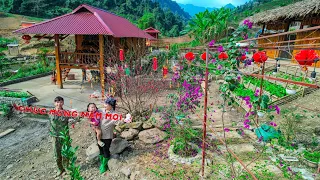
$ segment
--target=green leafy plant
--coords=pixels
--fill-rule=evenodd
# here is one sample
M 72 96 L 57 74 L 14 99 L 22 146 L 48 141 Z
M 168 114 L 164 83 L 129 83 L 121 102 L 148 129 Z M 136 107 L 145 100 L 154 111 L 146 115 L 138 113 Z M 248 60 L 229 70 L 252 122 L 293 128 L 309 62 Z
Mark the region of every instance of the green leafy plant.
M 68 164 L 67 169 L 69 172 L 69 173 L 71 180 L 81 180 L 85 179 L 80 175 L 80 166 L 76 166 L 76 164 L 75 164 L 77 159 L 76 152 L 78 148 L 78 146 L 74 148 L 71 146 L 72 140 L 69 135 L 69 128 L 67 127 L 61 132 L 59 132 L 59 138 L 62 138 L 62 151 L 61 149 L 62 156 L 63 156 L 68 159 Z
M 280 98 L 286 96 L 286 89 L 282 86 L 277 84 L 271 83 L 270 82 L 265 80 L 263 83 L 263 87 L 264 91 L 268 91 L 271 95 L 274 95 Z M 261 82 L 261 80 L 254 77 L 246 76 L 242 78 L 243 79 L 245 83 L 250 83 L 256 86 L 259 86 Z
M 304 154 L 304 158 L 305 158 L 310 161 L 315 163 L 319 163 L 320 161 L 320 152 L 316 151 L 314 152 L 304 151 L 303 154 Z
M 32 96 L 28 93 L 26 92 L 20 92 L 4 91 L 0 91 L 0 97 L 7 97 L 22 98 L 27 98 Z

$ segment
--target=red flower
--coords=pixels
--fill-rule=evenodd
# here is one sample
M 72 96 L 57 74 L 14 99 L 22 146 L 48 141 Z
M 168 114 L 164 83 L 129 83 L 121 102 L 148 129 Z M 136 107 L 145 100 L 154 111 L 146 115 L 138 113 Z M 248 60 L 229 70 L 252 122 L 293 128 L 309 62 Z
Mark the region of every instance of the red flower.
M 190 62 L 194 60 L 195 59 L 195 55 L 191 52 L 188 52 L 185 56 L 186 59 Z
M 259 51 L 261 52 L 256 52 L 253 56 L 254 61 L 258 63 L 262 63 L 266 61 L 267 61 L 268 57 L 266 54 L 266 52 L 265 52 Z
M 243 61 L 248 58 L 247 57 L 246 55 L 242 55 L 241 58 L 242 62 Z
M 228 54 L 225 52 L 221 52 L 218 56 L 218 58 L 223 60 L 228 59 Z
M 319 58 L 316 52 L 314 51 L 316 50 L 302 50 L 297 54 L 295 55 L 295 59 L 297 60 L 300 65 L 306 65 L 310 66 L 314 63 L 315 59 Z
M 120 61 L 124 61 L 124 53 L 123 49 L 120 49 L 119 55 L 120 59 Z
M 158 66 L 157 59 L 156 57 L 153 57 L 153 66 L 152 66 L 154 71 L 156 71 Z

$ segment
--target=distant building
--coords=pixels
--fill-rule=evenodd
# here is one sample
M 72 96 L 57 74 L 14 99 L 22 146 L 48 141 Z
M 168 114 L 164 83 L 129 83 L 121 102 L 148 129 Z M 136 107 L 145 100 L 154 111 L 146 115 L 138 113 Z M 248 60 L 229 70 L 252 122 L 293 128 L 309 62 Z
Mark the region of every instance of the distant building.
M 158 39 L 158 35 L 160 32 L 160 31 L 152 27 L 150 27 L 144 30 L 144 31 L 153 37 L 157 39 Z

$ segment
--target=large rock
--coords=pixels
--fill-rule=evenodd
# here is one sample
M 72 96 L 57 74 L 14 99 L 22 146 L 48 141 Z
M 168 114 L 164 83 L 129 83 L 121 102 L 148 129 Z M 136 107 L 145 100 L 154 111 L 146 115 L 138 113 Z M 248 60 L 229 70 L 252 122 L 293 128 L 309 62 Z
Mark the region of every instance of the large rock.
M 166 120 L 162 119 L 159 113 L 153 113 L 149 120 L 150 123 L 151 121 L 151 124 L 160 129 L 163 129 L 164 127 L 164 125 L 168 123 Z
M 136 136 L 138 135 L 139 131 L 135 129 L 129 129 L 129 130 L 122 132 L 120 136 L 125 139 L 127 140 L 131 140 Z
M 90 160 L 96 157 L 100 154 L 99 147 L 98 149 L 97 143 L 92 143 L 86 150 L 87 160 Z
M 121 133 L 121 131 L 122 133 L 124 129 L 122 129 L 119 125 L 115 127 L 115 130 Z
M 121 126 L 119 127 L 124 130 L 125 129 L 136 129 L 141 130 L 142 128 L 142 124 L 144 123 L 140 122 L 131 122 L 133 123 L 124 124 Z
M 132 173 L 130 177 L 130 180 L 137 180 L 140 173 L 140 171 L 136 171 Z
M 147 143 L 152 144 L 157 143 L 161 141 L 165 138 L 167 134 L 166 133 L 162 131 L 157 128 L 152 128 L 154 129 L 145 130 L 140 132 L 139 135 L 139 139 L 145 143 Z
M 120 171 L 121 172 L 128 178 L 130 177 L 131 173 L 130 167 L 122 167 Z
M 122 165 L 119 160 L 115 159 L 110 159 L 108 162 L 108 167 L 112 173 L 113 172 L 118 171 L 121 167 Z
M 149 121 L 148 122 L 144 122 L 142 127 L 144 128 L 142 129 L 148 129 L 153 128 L 153 124 Z
M 129 147 L 129 144 L 127 140 L 119 138 L 115 138 L 114 140 L 113 138 L 110 148 L 110 153 L 113 154 L 118 154 L 122 152 L 125 148 Z

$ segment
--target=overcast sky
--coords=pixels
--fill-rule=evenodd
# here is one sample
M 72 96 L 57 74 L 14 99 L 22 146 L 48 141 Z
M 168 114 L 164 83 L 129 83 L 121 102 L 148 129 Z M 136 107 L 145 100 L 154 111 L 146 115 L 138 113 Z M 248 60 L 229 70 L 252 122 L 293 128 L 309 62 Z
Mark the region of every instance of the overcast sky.
M 173 0 L 175 1 L 182 4 L 192 4 L 196 6 L 209 7 L 215 7 L 219 8 L 229 3 L 234 4 L 232 5 L 237 6 L 243 4 L 247 1 L 250 1 L 248 0 Z

